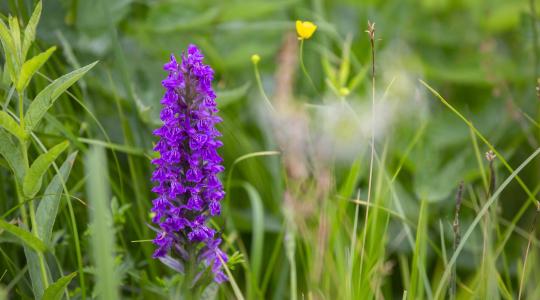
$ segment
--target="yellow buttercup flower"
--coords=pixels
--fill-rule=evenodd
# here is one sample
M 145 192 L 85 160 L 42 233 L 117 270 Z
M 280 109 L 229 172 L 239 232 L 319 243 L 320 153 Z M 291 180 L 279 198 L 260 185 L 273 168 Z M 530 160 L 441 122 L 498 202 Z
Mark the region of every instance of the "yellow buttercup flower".
M 296 23 L 296 28 L 299 40 L 305 39 L 309 39 L 313 34 L 316 31 L 317 27 L 314 23 L 307 21 L 303 21 L 297 20 Z

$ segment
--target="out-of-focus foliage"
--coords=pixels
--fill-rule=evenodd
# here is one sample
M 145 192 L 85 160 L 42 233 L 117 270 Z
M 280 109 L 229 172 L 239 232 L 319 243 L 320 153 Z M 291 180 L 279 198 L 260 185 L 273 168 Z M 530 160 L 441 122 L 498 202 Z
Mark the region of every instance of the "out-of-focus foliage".
M 222 178 L 228 187 L 224 211 L 216 225 L 224 230 L 225 249 L 237 266 L 231 272 L 243 295 L 249 299 L 279 299 L 301 297 L 312 299 L 400 299 L 406 289 L 414 299 L 431 299 L 438 289 L 449 293 L 449 282 L 439 282 L 453 253 L 455 195 L 460 181 L 465 181 L 461 225 L 464 233 L 489 198 L 489 166 L 483 155 L 490 149 L 479 136 L 420 83 L 420 78 L 434 88 L 473 124 L 502 155 L 494 161 L 496 189 L 511 173 L 499 158 L 515 169 L 540 146 L 540 104 L 535 89 L 540 68 L 538 24 L 540 2 L 533 0 L 309 0 L 221 0 L 46 0 L 27 58 L 50 55 L 43 66 L 34 62 L 20 86 L 25 89 L 26 129 L 36 136 L 29 138 L 0 113 L 0 136 L 12 134 L 28 142 L 30 161 L 64 140 L 71 142 L 68 159 L 62 154 L 52 169 L 42 168 L 26 194 L 58 217 L 48 223 L 45 258 L 53 294 L 65 286 L 74 300 L 98 294 L 95 278 L 103 268 L 92 254 L 96 216 L 89 213 L 89 183 L 92 167 L 84 162 L 92 145 L 107 148 L 107 173 L 112 198 L 110 212 L 105 214 L 115 236 L 114 276 L 120 281 L 122 298 L 152 299 L 177 296 L 178 275 L 151 257 L 153 231 L 148 225 L 151 200 L 150 162 L 153 138 L 150 132 L 158 126 L 164 62 L 192 42 L 199 46 L 216 72 L 215 86 L 221 112 L 226 172 Z M 539 240 L 532 239 L 526 270 L 522 273 L 534 209 L 524 186 L 534 195 L 539 191 L 540 164 L 537 158 L 518 174 L 522 183 L 510 182 L 470 236 L 456 261 L 458 298 L 516 298 L 521 289 L 528 300 L 540 298 L 539 270 L 529 267 L 539 263 Z M 25 230 L 18 239 L 13 227 L 19 220 L 16 182 L 25 174 L 9 168 L 19 163 L 15 138 L 0 146 L 0 152 L 16 154 L 0 159 L 0 279 L 0 297 L 5 290 L 14 298 L 34 298 L 36 270 L 21 250 L 45 247 Z M 0 95 L 1 112 L 17 114 L 17 94 L 6 54 L 2 49 Z M 21 27 L 27 24 L 36 3 L 30 0 L 7 0 L 0 2 L 0 19 L 8 25 L 8 15 L 19 17 Z M 368 19 L 376 24 L 376 106 L 371 108 L 371 48 L 366 32 Z M 304 42 L 302 55 L 294 33 L 296 19 L 313 21 L 318 27 L 314 35 Z M 375 133 L 376 149 L 370 207 L 367 213 L 371 130 Z M 258 53 L 261 85 L 278 114 L 271 110 L 260 93 L 250 57 Z M 211 286 L 204 295 L 229 299 L 236 295 L 230 283 L 218 288 Z M 58 77 L 67 79 L 54 90 L 45 88 Z M 300 54 L 315 87 L 300 70 Z M 76 69 L 71 78 L 60 77 Z M 46 195 L 47 190 L 63 196 Z

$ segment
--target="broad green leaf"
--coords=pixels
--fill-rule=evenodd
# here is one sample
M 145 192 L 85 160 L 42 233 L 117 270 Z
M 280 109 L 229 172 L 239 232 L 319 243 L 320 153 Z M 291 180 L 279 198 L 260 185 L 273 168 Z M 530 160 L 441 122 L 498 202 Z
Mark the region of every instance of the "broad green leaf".
M 20 141 L 26 140 L 28 136 L 24 130 L 19 126 L 12 117 L 5 112 L 4 111 L 0 111 L 0 127 L 3 128 L 10 133 L 17 137 Z
M 32 43 L 35 39 L 35 36 L 37 25 L 39 21 L 42 10 L 42 5 L 41 1 L 39 1 L 36 6 L 32 15 L 27 25 L 26 26 L 24 33 L 24 38 L 22 48 L 22 55 L 23 59 L 25 58 L 28 51 Z
M 33 57 L 24 63 L 21 70 L 16 86 L 17 92 L 22 92 L 26 88 L 30 81 L 32 77 L 45 63 L 56 49 L 56 47 L 54 46 L 45 51 Z
M 50 149 L 49 151 L 41 155 L 34 161 L 26 174 L 24 178 L 23 185 L 23 192 L 25 196 L 29 198 L 33 198 L 39 191 L 41 187 L 42 181 L 43 176 L 50 166 L 54 161 L 69 145 L 69 141 L 65 141 Z
M 62 298 L 63 292 L 64 290 L 71 281 L 77 274 L 78 273 L 74 272 L 70 274 L 62 277 L 52 284 L 46 289 L 44 294 L 42 300 L 59 300 Z
M 28 268 L 28 272 L 30 276 L 33 291 L 35 299 L 41 299 L 45 289 L 44 287 L 45 285 L 41 274 L 40 259 L 38 253 L 32 250 L 30 247 L 24 246 L 24 251 L 27 263 Z M 48 266 L 45 261 L 46 269 Z
M 27 167 L 24 161 L 23 157 L 23 150 L 20 144 L 13 141 L 11 137 L 4 129 L 0 129 L 0 155 L 5 159 L 15 175 L 15 177 L 19 183 L 22 183 L 25 173 Z
M 9 223 L 2 219 L 0 219 L 0 228 L 9 232 L 15 236 L 22 241 L 22 242 L 38 252 L 45 252 L 47 249 L 45 243 L 28 231 L 24 229 Z
M 90 70 L 98 62 L 95 62 L 84 67 L 78 69 L 55 80 L 37 95 L 29 107 L 25 115 L 25 128 L 27 132 L 31 132 L 36 127 L 50 107 L 54 104 L 55 100 L 66 90 L 76 82 Z
M 63 187 L 69 176 L 72 167 L 77 156 L 77 152 L 75 152 L 70 154 L 60 168 L 59 173 L 56 174 L 46 189 L 37 209 L 36 216 L 37 229 L 38 234 L 47 245 L 50 241 L 54 224 L 57 214 L 63 188 Z

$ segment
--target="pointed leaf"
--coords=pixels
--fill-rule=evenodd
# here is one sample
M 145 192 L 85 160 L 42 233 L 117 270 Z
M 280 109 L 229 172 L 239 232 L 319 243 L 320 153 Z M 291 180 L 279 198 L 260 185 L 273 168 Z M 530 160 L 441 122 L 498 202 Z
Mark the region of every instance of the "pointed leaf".
M 26 133 L 12 117 L 5 112 L 4 111 L 0 111 L 0 127 L 5 129 L 7 131 L 15 136 L 20 140 L 22 141 L 26 139 L 28 137 Z
M 4 53 L 5 57 L 9 57 L 14 54 L 15 50 L 14 48 L 13 39 L 9 30 L 5 23 L 1 20 L 0 21 L 0 41 L 1 41 L 4 48 Z
M 11 36 L 13 41 L 14 49 L 14 53 L 15 58 L 18 63 L 21 63 L 21 38 L 19 22 L 17 18 L 15 17 L 9 16 L 8 20 L 10 31 Z
M 25 244 L 39 252 L 45 252 L 47 249 L 46 245 L 38 238 L 28 231 L 24 229 L 14 225 L 7 222 L 0 218 L 0 228 L 9 232 L 15 236 L 19 239 Z
M 23 192 L 25 196 L 29 198 L 33 198 L 39 191 L 41 187 L 42 181 L 43 176 L 50 166 L 56 159 L 69 145 L 69 141 L 65 141 L 50 149 L 49 151 L 41 155 L 34 161 L 26 174 L 24 178 L 23 187 Z
M 25 173 L 27 167 L 24 162 L 23 155 L 23 150 L 20 144 L 14 142 L 9 134 L 5 130 L 0 128 L 0 156 L 4 157 L 10 167 L 15 175 L 15 177 L 19 183 L 22 183 Z
M 25 115 L 25 128 L 29 133 L 36 127 L 50 107 L 54 104 L 55 100 L 66 90 L 88 72 L 97 62 L 93 63 L 67 74 L 55 80 L 37 95 L 29 107 Z
M 45 63 L 56 49 L 56 47 L 54 46 L 45 51 L 33 57 L 24 63 L 21 70 L 16 86 L 17 91 L 21 92 L 26 88 L 30 81 L 32 77 Z
M 10 78 L 14 82 L 16 79 L 17 70 L 16 72 L 17 65 L 16 62 L 16 51 L 12 36 L 6 24 L 0 19 L 0 40 L 2 44 L 4 51 L 4 55 L 6 60 L 5 69 L 9 74 Z
M 78 273 L 74 272 L 70 274 L 63 277 L 62 277 L 52 284 L 46 289 L 44 294 L 42 300 L 59 300 L 62 298 L 63 292 L 64 290 L 71 281 L 77 274 Z
M 25 58 L 28 51 L 32 43 L 35 39 L 35 37 L 37 25 L 39 21 L 42 10 L 42 5 L 41 1 L 39 1 L 36 6 L 32 15 L 25 29 L 24 33 L 24 37 L 22 49 L 22 57 Z
M 38 253 L 27 246 L 24 246 L 24 251 L 28 268 L 28 272 L 30 276 L 33 291 L 35 299 L 41 299 L 45 289 L 44 287 L 45 285 L 41 273 L 40 261 Z M 48 267 L 46 261 L 45 262 L 46 267 Z
M 37 209 L 36 216 L 37 230 L 39 235 L 47 245 L 50 241 L 54 224 L 57 214 L 64 183 L 67 181 L 72 167 L 77 156 L 77 152 L 73 152 L 67 158 L 60 168 L 59 173 L 56 174 L 46 189 Z

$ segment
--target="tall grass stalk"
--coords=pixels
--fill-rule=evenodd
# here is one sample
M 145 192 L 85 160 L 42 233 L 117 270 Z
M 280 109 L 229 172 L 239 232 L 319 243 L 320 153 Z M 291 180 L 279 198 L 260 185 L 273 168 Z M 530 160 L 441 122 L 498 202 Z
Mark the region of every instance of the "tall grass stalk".
M 367 234 L 367 221 L 369 217 L 369 204 L 371 200 L 372 184 L 373 171 L 373 167 L 375 155 L 375 75 L 375 23 L 368 22 L 368 27 L 367 32 L 369 37 L 371 48 L 371 93 L 372 98 L 371 109 L 371 147 L 370 162 L 368 180 L 367 200 L 368 206 L 366 206 L 366 210 L 364 222 L 365 225 L 360 256 L 360 276 L 363 277 L 363 270 L 365 245 Z

